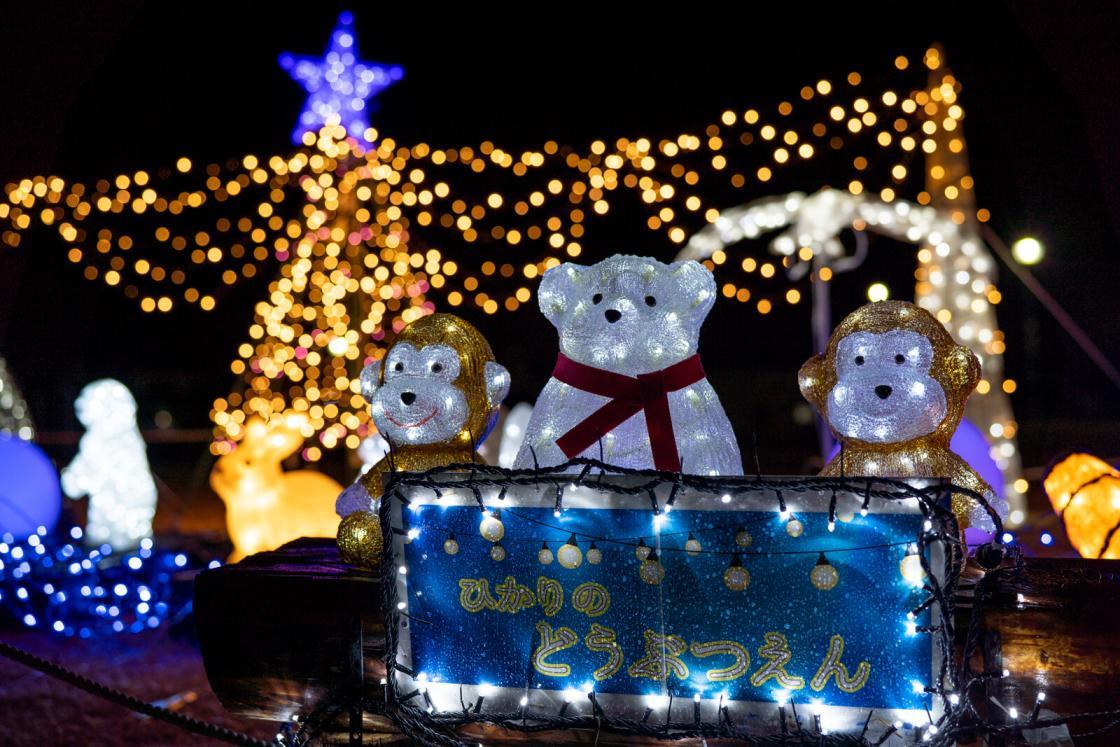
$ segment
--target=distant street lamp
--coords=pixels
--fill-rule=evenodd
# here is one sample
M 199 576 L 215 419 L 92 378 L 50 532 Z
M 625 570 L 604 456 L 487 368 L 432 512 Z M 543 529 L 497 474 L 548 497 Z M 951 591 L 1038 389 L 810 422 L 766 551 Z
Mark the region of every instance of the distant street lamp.
M 1040 262 L 1045 253 L 1044 247 L 1036 238 L 1030 237 L 1023 237 L 1013 243 L 1012 250 L 1012 254 L 1016 261 L 1023 265 L 1034 265 Z

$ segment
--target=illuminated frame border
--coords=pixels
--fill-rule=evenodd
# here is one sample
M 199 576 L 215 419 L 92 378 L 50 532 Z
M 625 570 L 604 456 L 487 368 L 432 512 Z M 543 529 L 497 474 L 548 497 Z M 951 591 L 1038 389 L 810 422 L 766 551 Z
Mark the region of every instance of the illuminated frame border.
M 959 532 L 950 511 L 937 508 L 946 491 L 932 481 L 905 482 L 863 478 L 705 478 L 667 475 L 645 490 L 651 481 L 616 475 L 586 479 L 587 469 L 579 476 L 548 471 L 511 472 L 478 465 L 472 474 L 435 471 L 424 475 L 397 474 L 380 508 L 388 541 L 383 572 L 388 613 L 388 643 L 390 703 L 404 704 L 420 696 L 412 715 L 443 727 L 482 722 L 518 728 L 513 719 L 535 725 L 564 719 L 555 728 L 597 727 L 626 732 L 625 724 L 650 724 L 648 733 L 662 726 L 668 735 L 695 726 L 695 733 L 711 737 L 780 734 L 783 728 L 817 736 L 867 734 L 872 714 L 889 724 L 903 723 L 899 733 L 922 730 L 942 720 L 954 673 L 945 656 L 952 646 L 943 606 L 933 595 L 915 609 L 931 608 L 930 634 L 932 706 L 931 711 L 801 704 L 802 713 L 796 712 L 796 700 L 788 713 L 771 701 L 669 701 L 669 714 L 662 708 L 646 713 L 650 704 L 645 695 L 595 693 L 594 700 L 566 703 L 564 690 L 512 688 L 451 683 L 435 683 L 419 679 L 411 665 L 410 626 L 401 624 L 407 617 L 408 573 L 399 573 L 406 539 L 401 515 L 404 503 L 424 505 L 554 507 L 645 510 L 659 513 L 675 506 L 695 510 L 746 511 L 773 510 L 834 515 L 845 507 L 865 508 L 878 514 L 925 514 L 928 529 L 914 541 L 925 549 L 929 572 L 944 601 L 953 591 L 945 588 L 946 575 L 956 561 L 941 538 Z M 609 493 L 611 506 L 603 507 L 604 487 L 641 488 L 634 494 Z M 498 486 L 492 478 L 494 472 L 513 476 L 514 484 Z M 725 722 L 751 726 L 727 735 Z M 499 493 L 519 487 L 517 498 L 506 497 L 499 503 Z M 720 500 L 725 492 L 737 496 L 734 505 Z

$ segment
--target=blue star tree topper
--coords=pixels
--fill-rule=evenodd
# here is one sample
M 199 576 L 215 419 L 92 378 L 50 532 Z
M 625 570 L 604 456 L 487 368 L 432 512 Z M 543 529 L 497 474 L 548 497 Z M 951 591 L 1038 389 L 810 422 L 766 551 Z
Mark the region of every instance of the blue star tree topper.
M 322 57 L 304 56 L 283 52 L 279 58 L 279 65 L 306 89 L 308 97 L 292 135 L 293 141 L 300 145 L 305 132 L 317 132 L 323 126 L 336 120 L 353 136 L 361 137 L 370 126 L 368 112 L 373 106 L 371 99 L 404 76 L 403 67 L 359 60 L 353 13 L 346 11 L 341 13 L 331 35 L 329 46 Z

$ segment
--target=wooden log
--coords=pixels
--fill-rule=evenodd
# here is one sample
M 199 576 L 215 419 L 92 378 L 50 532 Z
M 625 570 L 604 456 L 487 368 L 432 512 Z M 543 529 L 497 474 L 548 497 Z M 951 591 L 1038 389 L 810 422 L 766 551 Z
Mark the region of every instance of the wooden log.
M 378 574 L 351 568 L 341 562 L 333 541 L 305 539 L 199 575 L 195 592 L 195 612 L 203 655 L 210 684 L 225 707 L 238 715 L 280 721 L 311 710 L 330 695 L 361 690 L 378 698 L 384 669 L 384 634 Z M 992 680 L 988 692 L 973 698 L 977 708 L 997 723 L 1007 715 L 986 698 L 993 696 L 1006 708 L 1017 707 L 1022 721 L 1029 717 L 1038 691 L 1046 691 L 1045 708 L 1060 715 L 1120 708 L 1120 561 L 1027 558 L 1019 574 L 997 583 L 984 607 L 982 632 L 988 643 L 972 662 L 976 668 L 1009 674 Z M 495 741 L 576 744 L 594 742 L 594 734 L 553 733 L 525 735 L 489 727 L 465 727 L 464 735 L 489 744 Z M 956 600 L 957 654 L 963 647 L 979 571 L 971 566 L 964 575 Z M 1077 745 L 1120 745 L 1120 730 L 1089 740 L 1077 740 Z M 366 714 L 365 730 L 385 735 L 391 730 L 386 720 Z M 603 733 L 599 743 L 647 744 L 650 740 L 633 740 Z M 1071 732 L 1087 731 L 1101 723 L 1073 724 Z

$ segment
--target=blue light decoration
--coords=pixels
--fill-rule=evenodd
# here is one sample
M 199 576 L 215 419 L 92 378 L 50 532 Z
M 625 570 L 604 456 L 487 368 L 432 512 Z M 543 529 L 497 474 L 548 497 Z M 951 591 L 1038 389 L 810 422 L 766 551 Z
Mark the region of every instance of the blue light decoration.
M 61 493 L 58 476 L 55 467 L 47 455 L 32 442 L 10 435 L 0 433 L 0 475 L 4 476 L 0 488 L 0 534 L 8 533 L 14 537 L 32 535 L 42 526 L 46 532 L 53 529 L 58 520 L 61 508 Z
M 156 628 L 190 604 L 189 584 L 178 589 L 174 577 L 179 572 L 198 568 L 200 564 L 185 553 L 156 549 L 151 539 L 143 539 L 139 547 L 120 555 L 108 543 L 96 548 L 83 548 L 83 531 L 74 526 L 65 534 L 51 534 L 41 528 L 18 541 L 10 532 L 0 537 L 0 621 L 63 636 L 87 639 L 122 633 L 138 633 Z
M 403 633 L 396 660 L 416 674 L 401 690 L 419 689 L 432 710 L 456 710 L 461 691 L 470 704 L 480 698 L 502 713 L 517 707 L 561 708 L 570 715 L 587 712 L 589 693 L 635 719 L 655 702 L 732 703 L 738 712 L 771 717 L 776 703 L 808 707 L 836 729 L 859 728 L 870 709 L 911 722 L 923 722 L 940 707 L 926 688 L 938 672 L 939 656 L 929 632 L 937 627 L 937 612 L 929 606 L 915 538 L 942 530 L 912 501 L 881 501 L 852 492 L 788 494 L 777 507 L 772 492 L 744 490 L 731 496 L 684 489 L 653 513 L 646 495 L 604 494 L 572 486 L 554 503 L 548 489 L 515 486 L 484 498 L 486 514 L 471 491 L 412 489 L 402 494 L 408 504 L 394 515 L 398 607 L 412 622 Z M 941 547 L 934 541 L 925 548 L 932 570 L 939 568 Z M 454 537 L 455 553 L 445 546 Z
M 316 132 L 323 126 L 332 122 L 341 123 L 350 135 L 361 138 L 370 126 L 368 112 L 375 107 L 373 97 L 404 77 L 404 69 L 400 66 L 359 60 L 353 13 L 345 11 L 340 14 L 331 36 L 329 45 L 322 57 L 295 55 L 286 51 L 279 56 L 279 65 L 306 89 L 308 97 L 292 135 L 293 142 L 300 145 L 306 132 Z

